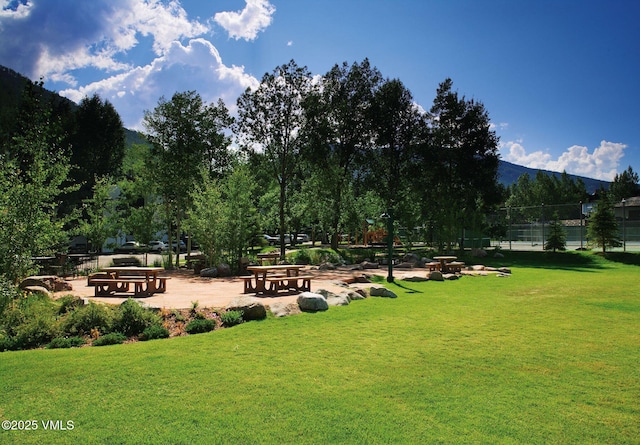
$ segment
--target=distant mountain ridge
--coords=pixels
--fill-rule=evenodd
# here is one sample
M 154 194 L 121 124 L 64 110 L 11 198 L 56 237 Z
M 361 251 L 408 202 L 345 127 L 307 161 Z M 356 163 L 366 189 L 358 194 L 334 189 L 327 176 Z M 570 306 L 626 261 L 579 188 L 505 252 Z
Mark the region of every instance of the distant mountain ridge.
M 498 179 L 500 183 L 506 187 L 516 182 L 521 175 L 528 174 L 531 179 L 534 179 L 538 171 L 541 171 L 546 174 L 551 176 L 560 177 L 562 173 L 545 170 L 535 169 L 522 166 L 505 161 L 500 160 L 498 171 Z M 609 188 L 610 182 L 576 175 L 568 174 L 569 177 L 573 180 L 581 179 L 584 183 L 587 192 L 591 194 L 602 188 L 606 190 Z
M 19 104 L 22 92 L 26 83 L 30 79 L 6 67 L 0 65 L 0 130 L 3 129 L 1 124 L 12 118 Z M 538 170 L 510 163 L 506 161 L 500 160 L 498 172 L 498 180 L 503 186 L 508 186 L 516 182 L 521 175 L 527 173 L 531 178 L 535 178 Z M 578 178 L 582 179 L 588 192 L 593 193 L 600 188 L 609 189 L 609 182 L 573 175 L 568 175 L 575 180 Z M 127 148 L 134 143 L 144 143 L 144 140 L 138 132 L 131 130 L 125 128 Z M 43 89 L 44 94 L 50 94 L 55 96 L 62 101 L 68 102 L 74 107 L 78 105 L 54 92 Z M 561 173 L 542 170 L 546 174 L 560 177 Z

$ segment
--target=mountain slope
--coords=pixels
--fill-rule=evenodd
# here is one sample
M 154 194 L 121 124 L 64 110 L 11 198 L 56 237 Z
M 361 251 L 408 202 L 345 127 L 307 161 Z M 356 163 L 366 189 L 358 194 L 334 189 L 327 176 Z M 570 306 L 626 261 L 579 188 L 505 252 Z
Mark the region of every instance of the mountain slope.
M 498 172 L 498 179 L 500 183 L 506 187 L 516 182 L 521 175 L 528 174 L 531 179 L 534 179 L 539 170 L 526 167 L 500 160 Z M 568 176 L 575 181 L 579 178 L 584 182 L 587 192 L 592 194 L 597 190 L 601 188 L 608 189 L 610 184 L 609 182 L 570 174 Z M 545 174 L 557 177 L 559 178 L 563 173 L 541 170 Z

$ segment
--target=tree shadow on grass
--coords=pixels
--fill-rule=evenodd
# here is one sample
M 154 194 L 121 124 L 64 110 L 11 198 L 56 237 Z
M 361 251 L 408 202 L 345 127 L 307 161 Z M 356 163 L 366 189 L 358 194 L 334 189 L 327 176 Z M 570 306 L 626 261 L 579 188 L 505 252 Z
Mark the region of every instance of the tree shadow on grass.
M 612 252 L 604 254 L 600 253 L 596 255 L 603 257 L 607 260 L 614 262 L 623 264 L 628 265 L 640 266 L 640 254 L 636 253 L 624 252 Z
M 494 258 L 490 257 L 480 258 L 470 258 L 468 262 L 474 262 L 488 266 L 497 267 L 520 267 L 578 271 L 587 271 L 604 270 L 610 267 L 605 259 L 591 252 L 577 252 L 571 251 L 557 252 L 508 251 L 504 250 L 500 252 L 505 256 L 502 258 Z
M 403 289 L 406 293 L 424 293 L 424 292 L 419 290 L 413 289 L 405 285 L 408 283 L 396 279 L 393 283 L 394 284 L 399 287 Z

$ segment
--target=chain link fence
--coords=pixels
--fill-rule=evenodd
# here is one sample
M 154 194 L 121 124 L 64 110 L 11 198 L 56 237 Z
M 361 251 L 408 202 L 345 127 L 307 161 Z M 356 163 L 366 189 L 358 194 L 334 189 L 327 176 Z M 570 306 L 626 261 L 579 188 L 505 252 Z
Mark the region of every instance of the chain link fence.
M 503 208 L 493 216 L 492 225 L 497 228 L 496 233 L 492 236 L 493 242 L 503 248 L 537 250 L 543 248 L 549 234 L 550 223 L 557 220 L 565 229 L 567 248 L 584 248 L 593 247 L 587 235 L 587 229 L 590 215 L 595 208 L 593 203 L 576 203 L 572 204 L 511 207 Z M 640 207 L 627 205 L 620 203 L 613 208 L 618 222 L 619 238 L 622 244 L 617 250 L 640 250 Z

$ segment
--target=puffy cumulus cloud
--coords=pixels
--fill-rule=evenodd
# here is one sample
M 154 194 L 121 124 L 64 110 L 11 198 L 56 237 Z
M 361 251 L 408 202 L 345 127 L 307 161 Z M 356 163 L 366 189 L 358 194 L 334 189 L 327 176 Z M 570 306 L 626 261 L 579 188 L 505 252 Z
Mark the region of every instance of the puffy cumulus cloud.
M 604 141 L 590 153 L 588 147 L 575 145 L 570 147 L 555 160 L 548 152 L 538 151 L 528 153 L 520 141 L 512 141 L 502 144 L 501 151 L 502 156 L 506 161 L 532 168 L 560 172 L 564 171 L 568 173 L 608 181 L 612 181 L 619 169 L 621 160 L 627 147 L 626 144 Z
M 25 0 L 18 1 L 14 0 L 0 0 L 0 18 L 5 17 L 16 19 L 22 18 L 28 16 L 32 5 Z
M 90 1 L 64 0 L 37 0 L 8 2 L 4 0 L 0 20 L 0 63 L 33 78 L 42 76 L 68 82 L 73 85 L 73 77 L 70 73 L 76 69 L 91 67 L 107 71 L 121 71 L 129 68 L 129 64 L 118 58 L 137 45 L 139 36 L 152 36 L 155 55 L 160 55 L 170 48 L 173 41 L 197 36 L 209 31 L 208 27 L 196 21 L 190 21 L 185 11 L 176 0 L 94 0 Z M 7 4 L 16 4 L 15 8 L 9 8 Z
M 259 32 L 265 29 L 271 24 L 272 16 L 275 12 L 275 7 L 270 4 L 268 0 L 246 0 L 246 6 L 242 11 L 234 12 L 220 12 L 215 14 L 214 21 L 224 28 L 228 32 L 229 36 L 236 39 L 254 40 Z
M 97 94 L 111 102 L 119 113 L 125 126 L 132 129 L 142 130 L 143 111 L 154 109 L 163 94 L 168 100 L 177 91 L 196 90 L 207 103 L 222 99 L 233 112 L 236 98 L 247 88 L 257 88 L 259 81 L 245 72 L 243 67 L 225 66 L 216 48 L 205 39 L 197 38 L 189 41 L 186 46 L 175 40 L 164 54 L 145 66 L 132 68 L 125 73 L 121 73 L 76 89 L 62 90 L 60 94 L 77 102 L 86 96 Z

